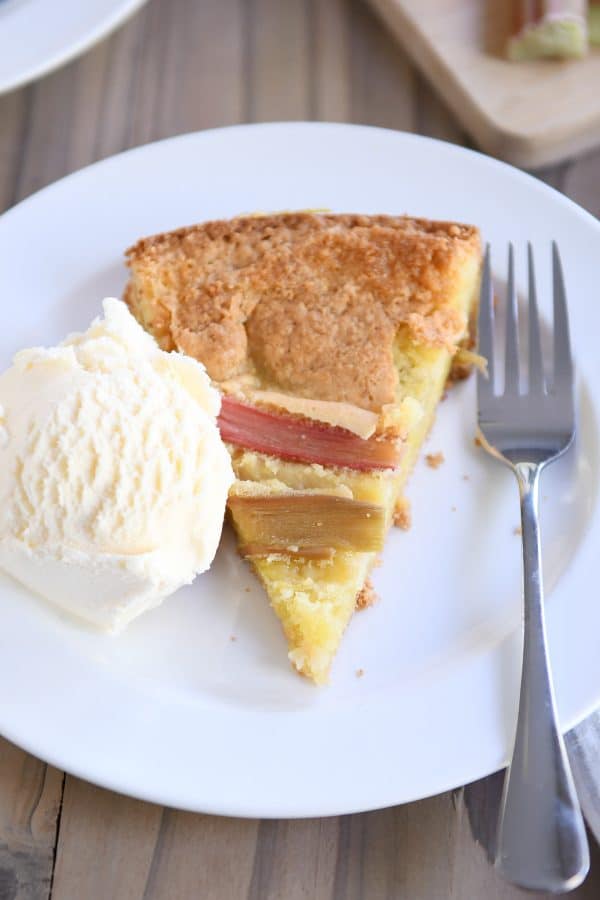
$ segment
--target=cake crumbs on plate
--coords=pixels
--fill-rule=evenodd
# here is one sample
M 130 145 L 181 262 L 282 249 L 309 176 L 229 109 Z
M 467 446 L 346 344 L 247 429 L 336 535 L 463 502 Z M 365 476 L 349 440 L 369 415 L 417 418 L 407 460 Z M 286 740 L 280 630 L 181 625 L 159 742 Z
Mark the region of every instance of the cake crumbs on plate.
M 445 460 L 444 454 L 441 452 L 432 453 L 426 454 L 425 459 L 428 466 L 433 469 L 437 469 L 442 465 Z
M 463 482 L 464 481 L 468 481 L 470 480 L 470 476 L 468 474 L 464 474 L 462 477 Z
M 482 447 L 482 443 L 481 439 L 477 436 L 475 436 L 474 439 L 474 445 L 478 447 Z
M 513 529 L 513 534 L 516 535 L 521 536 L 522 534 L 522 528 L 519 526 L 515 526 Z
M 357 678 L 361 678 L 364 676 L 365 672 L 363 668 L 358 668 L 355 673 Z
M 364 609 L 373 605 L 377 602 L 378 596 L 371 582 L 370 578 L 367 578 L 363 587 L 356 597 L 356 609 Z
M 400 497 L 395 504 L 392 521 L 395 526 L 403 530 L 409 530 L 411 526 L 411 514 L 410 501 L 404 497 Z
M 234 634 L 230 635 L 229 640 L 232 642 L 236 642 L 237 640 L 237 638 Z

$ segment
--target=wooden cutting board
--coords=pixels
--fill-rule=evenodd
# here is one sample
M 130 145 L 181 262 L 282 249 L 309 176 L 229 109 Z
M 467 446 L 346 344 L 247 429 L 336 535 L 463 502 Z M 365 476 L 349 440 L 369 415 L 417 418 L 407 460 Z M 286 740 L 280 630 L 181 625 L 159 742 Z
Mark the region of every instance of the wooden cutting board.
M 467 131 L 484 151 L 521 167 L 536 168 L 551 164 L 583 152 L 600 143 L 600 50 L 594 50 L 583 60 L 565 62 L 551 61 L 512 63 L 502 58 L 510 26 L 511 4 L 508 0 L 369 0 L 419 68 L 443 98 Z

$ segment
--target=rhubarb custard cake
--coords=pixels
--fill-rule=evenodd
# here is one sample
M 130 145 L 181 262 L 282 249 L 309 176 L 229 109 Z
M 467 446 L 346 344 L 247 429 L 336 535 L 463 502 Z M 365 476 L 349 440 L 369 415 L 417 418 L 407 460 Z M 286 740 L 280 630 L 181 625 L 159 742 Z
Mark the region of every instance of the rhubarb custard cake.
M 368 578 L 392 523 L 405 524 L 409 514 L 402 490 L 430 425 L 453 364 L 468 362 L 469 325 L 478 289 L 481 254 L 479 231 L 472 226 L 402 217 L 310 213 L 285 213 L 211 222 L 143 239 L 126 253 L 131 273 L 125 297 L 134 315 L 166 351 L 176 349 L 201 361 L 223 395 L 219 426 L 230 451 L 236 479 L 227 503 L 242 555 L 251 561 L 281 622 L 289 645 L 289 658 L 298 671 L 320 683 L 325 682 L 341 637 L 356 607 L 370 603 L 372 592 Z

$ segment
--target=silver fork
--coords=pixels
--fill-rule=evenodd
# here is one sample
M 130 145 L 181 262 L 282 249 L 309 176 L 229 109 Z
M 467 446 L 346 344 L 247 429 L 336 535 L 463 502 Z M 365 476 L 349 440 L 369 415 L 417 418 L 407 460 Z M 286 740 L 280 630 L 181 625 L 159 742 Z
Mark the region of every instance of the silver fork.
M 553 373 L 547 383 L 544 372 L 532 247 L 528 245 L 528 390 L 521 393 L 518 317 L 513 248 L 510 244 L 506 313 L 505 382 L 503 394 L 495 393 L 494 313 L 490 250 L 486 252 L 482 279 L 479 319 L 479 352 L 488 359 L 488 377 L 478 374 L 478 419 L 481 442 L 487 451 L 510 467 L 517 477 L 520 490 L 524 585 L 524 641 L 518 721 L 512 758 L 505 780 L 498 825 L 496 867 L 506 879 L 522 887 L 559 893 L 573 889 L 583 881 L 589 869 L 589 852 L 585 829 L 558 721 L 548 653 L 544 616 L 538 502 L 540 472 L 569 448 L 575 432 L 574 379 L 564 281 L 558 249 L 555 242 L 552 247 L 553 277 Z

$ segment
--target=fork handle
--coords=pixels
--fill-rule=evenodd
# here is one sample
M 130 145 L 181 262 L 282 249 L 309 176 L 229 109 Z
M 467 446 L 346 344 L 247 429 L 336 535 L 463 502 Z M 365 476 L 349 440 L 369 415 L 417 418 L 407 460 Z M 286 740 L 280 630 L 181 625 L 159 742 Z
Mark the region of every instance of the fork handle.
M 547 647 L 544 612 L 538 504 L 540 466 L 532 463 L 515 463 L 514 468 L 520 488 L 524 578 L 524 642 L 519 711 L 513 755 L 505 780 L 498 830 L 496 866 L 507 879 L 528 888 L 559 893 L 573 889 L 582 882 L 589 868 L 589 852 L 584 824 L 564 743 L 558 722 Z

